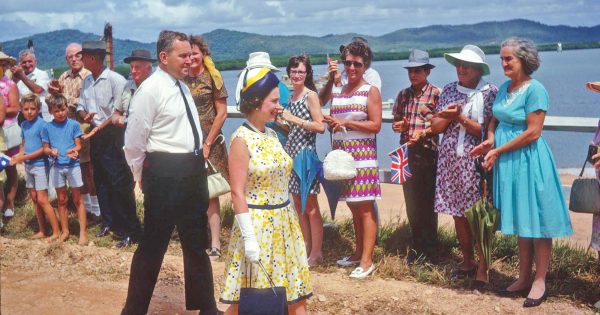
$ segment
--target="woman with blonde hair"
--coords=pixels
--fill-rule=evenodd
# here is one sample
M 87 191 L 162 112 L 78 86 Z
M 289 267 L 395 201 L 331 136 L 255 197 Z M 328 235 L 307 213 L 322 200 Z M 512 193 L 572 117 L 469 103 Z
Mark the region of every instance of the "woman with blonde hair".
M 185 80 L 192 94 L 199 116 L 203 139 L 203 152 L 205 160 L 210 163 L 209 174 L 216 172 L 221 173 L 225 179 L 229 178 L 227 163 L 227 151 L 221 129 L 227 116 L 227 101 L 228 94 L 220 73 L 213 63 L 207 42 L 201 36 L 190 35 L 190 42 L 192 49 L 192 62 L 188 76 Z M 221 254 L 220 243 L 220 206 L 218 197 L 209 200 L 208 220 L 211 238 L 211 245 L 208 251 L 209 256 L 218 258 Z

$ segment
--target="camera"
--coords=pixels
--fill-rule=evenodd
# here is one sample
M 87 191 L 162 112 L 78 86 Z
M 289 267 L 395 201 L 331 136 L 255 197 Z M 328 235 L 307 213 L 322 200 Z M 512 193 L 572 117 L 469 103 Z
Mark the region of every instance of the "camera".
M 598 159 L 599 158 L 593 159 L 592 157 L 596 154 L 597 154 L 599 146 L 598 146 L 594 144 L 590 144 L 588 148 L 587 160 L 589 163 L 594 164 Z

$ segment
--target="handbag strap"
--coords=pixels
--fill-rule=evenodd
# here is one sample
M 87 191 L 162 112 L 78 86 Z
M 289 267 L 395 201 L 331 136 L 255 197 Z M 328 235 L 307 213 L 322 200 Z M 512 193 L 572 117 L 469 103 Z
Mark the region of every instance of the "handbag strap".
M 581 171 L 579 175 L 579 177 L 582 177 L 585 169 L 585 167 L 587 163 L 587 156 L 586 159 L 584 161 Z
M 346 151 L 347 147 L 346 146 L 346 142 L 348 141 L 346 137 L 344 136 L 347 136 L 347 131 L 346 127 L 342 126 L 339 129 L 343 132 L 342 137 L 342 145 L 345 151 Z
M 206 159 L 206 167 L 207 169 L 213 171 L 211 172 L 216 172 L 216 170 L 212 163 L 211 163 L 209 159 Z
M 275 285 L 271 278 L 267 272 L 263 264 L 259 260 L 257 263 L 258 265 L 265 275 L 268 281 L 275 296 L 277 296 L 276 290 L 275 289 Z M 250 288 L 251 286 L 252 280 L 251 282 L 252 275 L 252 271 L 253 267 L 251 262 L 250 267 L 250 272 L 247 274 L 249 275 L 246 279 L 246 287 Z M 248 269 L 247 259 L 244 256 L 244 262 L 246 266 L 246 269 Z M 250 284 L 247 283 L 250 282 Z

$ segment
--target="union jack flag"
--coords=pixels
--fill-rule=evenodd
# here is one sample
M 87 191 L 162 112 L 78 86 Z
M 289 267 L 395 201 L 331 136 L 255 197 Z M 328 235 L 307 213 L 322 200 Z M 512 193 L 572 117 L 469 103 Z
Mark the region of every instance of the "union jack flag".
M 388 154 L 392 159 L 391 168 L 391 182 L 395 184 L 401 184 L 407 181 L 412 175 L 408 165 L 408 143 L 405 143 L 397 149 L 393 151 Z

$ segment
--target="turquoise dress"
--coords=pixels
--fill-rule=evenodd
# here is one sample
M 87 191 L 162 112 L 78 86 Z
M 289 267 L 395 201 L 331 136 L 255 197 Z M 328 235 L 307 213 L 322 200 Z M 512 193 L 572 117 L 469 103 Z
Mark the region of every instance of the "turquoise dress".
M 515 234 L 521 237 L 542 238 L 564 237 L 573 234 L 569 216 L 556 167 L 552 154 L 543 136 L 526 146 L 503 154 L 497 159 L 494 169 L 493 194 L 495 206 L 500 209 L 501 217 L 500 226 L 503 234 Z M 549 96 L 542 84 L 536 80 L 531 81 L 511 94 L 507 91 L 510 81 L 505 82 L 499 89 L 497 96 L 493 105 L 493 115 L 499 122 L 495 132 L 495 146 L 499 147 L 510 141 L 527 129 L 526 118 L 527 114 L 539 110 L 547 111 L 549 104 Z

